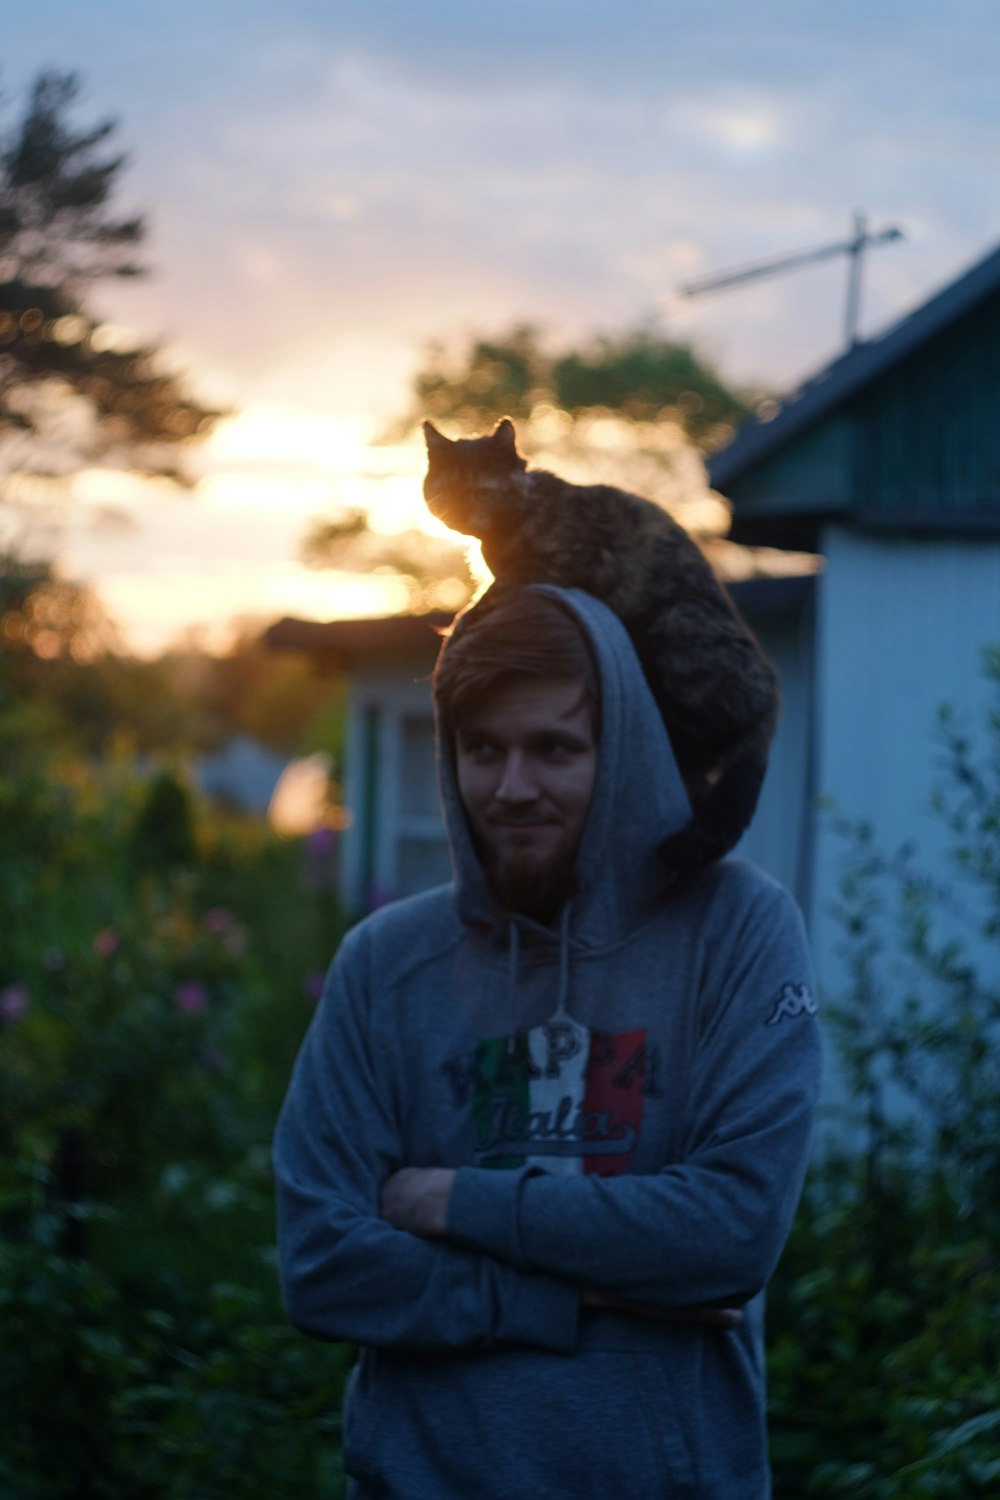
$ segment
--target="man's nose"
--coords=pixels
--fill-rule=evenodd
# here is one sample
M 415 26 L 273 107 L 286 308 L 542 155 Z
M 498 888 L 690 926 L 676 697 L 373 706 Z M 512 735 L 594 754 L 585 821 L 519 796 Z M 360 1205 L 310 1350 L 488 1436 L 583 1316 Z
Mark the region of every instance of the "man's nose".
M 496 787 L 495 796 L 498 800 L 505 802 L 533 801 L 537 794 L 537 786 L 528 761 L 520 751 L 515 750 L 508 753 L 503 763 L 500 779 Z

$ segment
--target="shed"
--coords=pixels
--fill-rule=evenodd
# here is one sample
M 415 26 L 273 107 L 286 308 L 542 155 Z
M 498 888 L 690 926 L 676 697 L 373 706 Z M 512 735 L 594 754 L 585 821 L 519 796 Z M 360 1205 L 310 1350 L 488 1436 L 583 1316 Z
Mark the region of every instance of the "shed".
M 432 614 L 322 623 L 285 619 L 272 626 L 267 635 L 272 648 L 307 651 L 322 670 L 343 674 L 347 683 L 345 754 L 340 776 L 348 818 L 342 845 L 342 896 L 353 915 L 390 900 L 450 879 L 450 859 L 437 796 L 433 716 L 429 681 L 448 614 Z M 779 670 L 785 707 L 755 820 L 739 851 L 764 866 L 806 900 L 811 875 L 810 826 L 800 815 L 811 794 L 810 707 L 806 648 L 813 640 L 814 577 L 752 579 L 730 585 L 730 592 Z
M 269 628 L 266 639 L 273 649 L 305 651 L 321 671 L 342 676 L 346 682 L 344 764 L 338 770 L 346 812 L 340 863 L 342 899 L 349 914 L 358 915 L 388 901 L 432 886 L 450 878 L 450 859 L 438 804 L 430 678 L 440 643 L 440 633 L 453 618 L 444 612 L 368 619 L 319 622 L 285 618 Z
M 863 343 L 816 374 L 769 421 L 751 420 L 709 464 L 710 482 L 733 503 L 732 540 L 822 555 L 824 569 L 815 577 L 755 579 L 730 585 L 734 599 L 778 667 L 785 705 L 757 815 L 739 849 L 793 889 L 810 924 L 821 981 L 836 981 L 838 934 L 829 916 L 843 850 L 817 807 L 817 796 L 828 798 L 847 816 L 869 819 L 890 849 L 914 838 L 936 859 L 943 837 L 929 810 L 935 753 L 935 711 L 945 699 L 974 708 L 985 700 L 979 650 L 1000 636 L 1000 248 L 876 340 Z M 449 861 L 436 798 L 429 677 L 447 615 L 360 621 L 281 621 L 268 632 L 272 646 L 303 650 L 349 679 L 348 734 L 342 780 L 352 821 L 344 837 L 344 898 L 351 912 L 448 878 Z
M 983 647 L 1000 642 L 1000 252 L 999 248 L 879 338 L 859 346 L 818 373 L 767 422 L 751 422 L 710 462 L 710 482 L 733 503 L 732 539 L 782 548 L 805 548 L 823 554 L 810 654 L 815 789 L 850 818 L 869 820 L 887 850 L 914 840 L 933 871 L 944 849 L 944 836 L 929 808 L 937 752 L 934 731 L 937 710 L 945 700 L 975 712 L 988 694 L 980 663 Z M 810 801 L 799 809 L 812 861 L 812 889 L 806 904 L 821 981 L 837 987 L 839 934 L 830 914 L 844 847 Z

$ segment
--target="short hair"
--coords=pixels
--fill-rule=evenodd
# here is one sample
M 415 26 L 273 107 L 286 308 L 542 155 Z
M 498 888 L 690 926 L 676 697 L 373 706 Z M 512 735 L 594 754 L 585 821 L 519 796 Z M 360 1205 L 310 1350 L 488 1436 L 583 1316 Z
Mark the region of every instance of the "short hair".
M 460 615 L 442 644 L 432 678 L 433 693 L 443 725 L 451 731 L 500 683 L 519 676 L 581 678 L 596 719 L 600 703 L 598 672 L 591 645 L 579 621 L 559 600 L 534 589 L 523 587 L 500 591 L 494 585 L 478 603 Z

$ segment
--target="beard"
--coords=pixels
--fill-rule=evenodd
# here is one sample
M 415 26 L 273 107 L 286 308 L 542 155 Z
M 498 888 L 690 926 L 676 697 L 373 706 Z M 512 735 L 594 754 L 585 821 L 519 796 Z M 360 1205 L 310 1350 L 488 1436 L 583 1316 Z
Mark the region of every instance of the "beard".
M 546 861 L 531 860 L 509 852 L 505 853 L 492 849 L 482 849 L 480 855 L 485 875 L 496 898 L 505 910 L 528 917 L 544 925 L 551 924 L 573 891 L 575 884 L 575 853 L 562 852 Z

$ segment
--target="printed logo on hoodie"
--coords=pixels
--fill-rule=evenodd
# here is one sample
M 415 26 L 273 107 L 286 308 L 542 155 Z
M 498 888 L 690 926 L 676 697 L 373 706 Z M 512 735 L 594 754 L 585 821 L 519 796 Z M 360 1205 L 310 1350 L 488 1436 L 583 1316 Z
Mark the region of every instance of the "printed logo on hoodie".
M 794 1018 L 804 1015 L 817 1015 L 818 1005 L 815 997 L 807 985 L 786 983 L 781 990 L 773 1011 L 766 1024 L 768 1027 L 776 1025 L 784 1018 Z
M 660 1046 L 648 1042 L 645 1028 L 619 1033 L 592 1031 L 566 1015 L 513 1035 L 482 1039 L 471 1054 L 447 1060 L 443 1069 L 456 1107 L 472 1109 L 479 1164 L 505 1170 L 537 1164 L 551 1173 L 617 1175 L 627 1172 L 641 1129 L 645 1098 L 660 1096 Z

